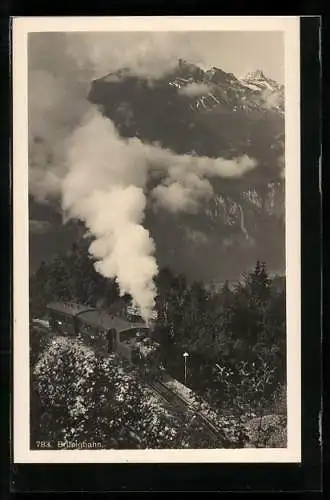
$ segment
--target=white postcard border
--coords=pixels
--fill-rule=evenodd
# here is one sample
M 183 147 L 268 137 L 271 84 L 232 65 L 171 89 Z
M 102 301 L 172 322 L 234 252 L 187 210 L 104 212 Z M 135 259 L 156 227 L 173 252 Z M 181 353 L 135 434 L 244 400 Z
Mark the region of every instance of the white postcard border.
M 180 463 L 215 463 L 257 463 L 261 462 L 276 463 L 301 462 L 301 365 L 300 314 L 301 291 L 300 284 L 300 49 L 298 16 L 283 17 L 279 16 L 206 17 L 101 17 L 45 17 L 31 18 L 19 17 L 13 18 L 12 49 L 13 89 L 13 171 L 12 178 L 13 200 L 13 312 L 13 387 L 13 463 Z M 285 145 L 286 262 L 287 310 L 287 376 L 288 410 L 288 447 L 282 449 L 166 450 L 29 450 L 29 274 L 28 187 L 28 137 L 27 94 L 27 33 L 44 31 L 197 31 L 283 31 L 285 38 Z

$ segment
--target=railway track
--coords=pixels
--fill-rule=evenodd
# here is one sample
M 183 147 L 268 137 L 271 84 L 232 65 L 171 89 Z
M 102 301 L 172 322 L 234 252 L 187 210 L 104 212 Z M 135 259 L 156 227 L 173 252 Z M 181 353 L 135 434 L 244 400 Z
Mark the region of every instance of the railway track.
M 187 401 L 160 381 L 156 380 L 151 381 L 146 379 L 146 382 L 153 391 L 179 414 L 186 415 L 188 411 L 192 412 L 197 420 L 205 430 L 206 433 L 211 441 L 217 443 L 221 442 L 222 444 L 227 440 L 221 431 L 214 426 L 210 419 L 200 412 L 196 411 Z M 31 324 L 32 331 L 45 334 L 51 334 L 52 332 L 50 328 L 41 322 L 34 321 Z
M 187 411 L 187 404 L 179 396 L 164 385 L 158 381 L 149 382 L 149 386 L 164 400 L 175 410 L 181 413 L 185 414 Z
M 208 417 L 207 417 L 200 412 L 195 410 L 190 404 L 176 393 L 167 387 L 160 381 L 153 381 L 148 383 L 153 391 L 165 401 L 176 411 L 181 414 L 185 414 L 189 411 L 193 412 L 195 417 L 205 431 L 210 442 L 210 443 L 221 443 L 221 448 L 227 440 L 221 431 L 215 427 Z
M 223 435 L 212 423 L 206 416 L 198 412 L 197 413 L 197 417 L 204 426 L 206 426 L 211 439 L 217 442 L 221 441 L 222 444 L 224 440 L 225 439 Z

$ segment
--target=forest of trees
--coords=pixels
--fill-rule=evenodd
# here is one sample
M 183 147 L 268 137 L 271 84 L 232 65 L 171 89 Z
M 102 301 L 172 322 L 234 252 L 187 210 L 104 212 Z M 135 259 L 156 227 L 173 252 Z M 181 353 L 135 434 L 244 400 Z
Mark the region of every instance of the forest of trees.
M 52 341 L 41 354 L 32 371 L 31 438 L 31 448 L 38 448 L 37 442 L 51 442 L 54 448 L 61 448 L 65 442 L 75 442 L 98 445 L 103 448 L 159 448 L 204 447 L 208 444 L 199 429 L 188 414 L 185 422 L 174 414 L 159 406 L 152 396 L 151 392 L 143 383 L 138 371 L 131 367 L 123 366 L 119 359 L 112 356 L 105 358 L 75 339 L 59 337 Z
M 159 356 L 168 371 L 179 380 L 184 381 L 182 352 L 189 352 L 187 385 L 218 411 L 229 414 L 245 425 L 247 420 L 260 419 L 274 415 L 280 417 L 280 424 L 275 424 L 275 432 L 285 427 L 286 403 L 286 341 L 285 280 L 281 277 L 270 277 L 265 263 L 258 261 L 253 270 L 245 275 L 234 288 L 225 283 L 220 291 L 206 289 L 202 283 L 189 283 L 184 275 L 176 275 L 168 269 L 162 269 L 156 278 L 157 291 L 156 308 L 158 316 L 154 333 L 161 346 Z M 30 281 L 30 317 L 41 317 L 48 302 L 55 300 L 70 300 L 92 305 L 100 305 L 106 309 L 119 301 L 119 288 L 115 280 L 105 279 L 96 272 L 87 251 L 88 242 L 84 240 L 63 256 L 58 256 L 52 261 L 42 265 Z M 40 356 L 36 356 L 32 341 L 31 348 L 34 363 L 40 363 Z M 272 422 L 267 428 L 266 434 L 271 439 Z M 128 296 L 120 300 L 129 300 Z

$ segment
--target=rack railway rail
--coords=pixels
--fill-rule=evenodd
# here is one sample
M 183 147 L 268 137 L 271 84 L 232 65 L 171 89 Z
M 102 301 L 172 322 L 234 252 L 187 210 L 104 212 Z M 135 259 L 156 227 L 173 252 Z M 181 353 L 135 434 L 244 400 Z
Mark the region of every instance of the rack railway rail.
M 142 322 L 130 322 L 105 313 L 95 308 L 80 304 L 59 302 L 48 305 L 48 320 L 33 319 L 31 323 L 34 330 L 39 332 L 80 337 L 88 345 L 92 345 L 94 349 L 106 355 L 115 353 L 130 364 L 136 364 L 137 360 L 138 343 L 135 336 L 141 334 L 148 336 L 149 328 Z M 229 442 L 221 431 L 214 425 L 207 416 L 197 410 L 185 399 L 165 385 L 158 377 L 152 380 L 147 376 L 145 380 L 154 393 L 164 401 L 175 411 L 182 416 L 191 412 L 204 429 L 209 441 L 223 447 Z
M 170 389 L 160 381 L 156 381 L 148 382 L 148 384 L 153 391 L 162 399 L 168 403 L 172 408 L 180 414 L 186 415 L 189 410 L 194 414 L 194 416 L 204 429 L 211 443 L 215 443 L 221 445 L 221 447 L 229 443 L 222 432 L 211 422 L 211 420 L 202 413 L 193 408 L 186 400 Z
M 148 382 L 148 384 L 152 389 L 155 392 L 164 400 L 175 410 L 179 413 L 185 414 L 187 411 L 187 403 L 183 400 L 175 393 L 159 381 Z

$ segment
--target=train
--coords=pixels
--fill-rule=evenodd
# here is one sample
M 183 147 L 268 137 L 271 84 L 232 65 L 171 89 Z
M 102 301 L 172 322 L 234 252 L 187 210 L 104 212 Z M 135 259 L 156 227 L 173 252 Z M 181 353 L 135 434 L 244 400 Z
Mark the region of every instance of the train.
M 46 310 L 47 320 L 36 319 L 32 321 L 33 326 L 39 330 L 41 329 L 52 334 L 79 338 L 82 341 L 97 352 L 105 356 L 112 353 L 116 353 L 130 364 L 138 364 L 146 358 L 160 346 L 152 336 L 152 328 L 145 323 L 140 317 L 136 318 L 132 317 L 128 320 L 108 313 L 101 309 L 71 302 L 54 302 L 47 305 Z
M 192 408 L 190 400 L 185 390 L 184 398 L 177 386 L 184 387 L 168 373 L 158 355 L 160 346 L 152 326 L 147 326 L 138 315 L 134 315 L 134 309 L 126 316 L 129 320 L 107 312 L 100 308 L 88 306 L 71 302 L 54 302 L 47 305 L 44 319 L 33 318 L 31 324 L 33 332 L 41 334 L 42 338 L 46 334 L 64 336 L 80 339 L 83 343 L 102 355 L 107 356 L 115 354 L 130 365 L 135 365 L 143 376 L 153 391 L 171 407 L 181 414 L 188 411 L 193 412 L 205 428 L 206 433 L 212 440 L 219 439 L 219 431 L 206 416 Z M 176 389 L 173 388 L 173 382 L 176 382 Z M 220 438 L 224 439 L 221 433 Z

